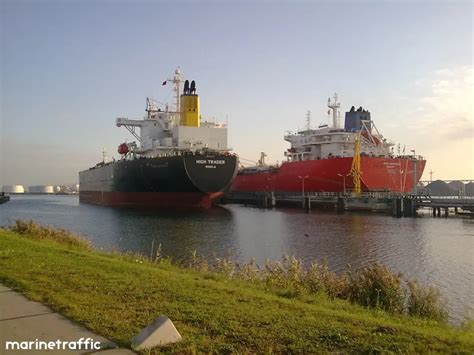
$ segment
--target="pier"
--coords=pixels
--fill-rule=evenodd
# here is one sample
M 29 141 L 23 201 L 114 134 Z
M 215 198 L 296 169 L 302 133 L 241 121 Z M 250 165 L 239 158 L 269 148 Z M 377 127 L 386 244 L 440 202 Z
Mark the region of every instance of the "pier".
M 433 217 L 448 217 L 450 211 L 456 214 L 474 215 L 474 198 L 470 196 L 455 197 L 451 196 L 434 197 L 424 194 L 411 194 L 403 195 L 386 192 L 365 192 L 358 195 L 350 193 L 318 192 L 308 192 L 304 193 L 263 191 L 259 192 L 235 193 L 231 192 L 226 195 L 223 203 L 233 203 L 256 206 L 262 208 L 287 207 L 298 207 L 309 211 L 313 208 L 334 210 L 338 212 L 351 211 L 363 211 L 385 213 L 390 213 L 396 217 L 415 217 L 419 208 L 430 208 Z
M 474 198 L 470 196 L 452 197 L 453 196 L 432 197 L 428 195 L 417 195 L 413 196 L 416 208 L 428 208 L 432 209 L 433 217 L 440 217 L 443 210 L 444 216 L 448 216 L 450 208 L 452 209 L 456 215 L 463 211 L 469 213 L 474 213 Z

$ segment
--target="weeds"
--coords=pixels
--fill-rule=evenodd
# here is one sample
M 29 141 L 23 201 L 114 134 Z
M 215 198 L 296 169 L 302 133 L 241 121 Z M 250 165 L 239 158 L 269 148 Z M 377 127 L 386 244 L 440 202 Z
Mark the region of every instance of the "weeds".
M 91 242 L 75 234 L 64 229 L 60 229 L 49 225 L 47 226 L 42 226 L 32 220 L 26 221 L 16 220 L 14 225 L 9 228 L 11 231 L 31 239 L 43 240 L 47 240 L 70 247 L 87 250 L 92 250 Z
M 401 274 L 395 274 L 391 272 L 385 267 L 379 264 L 375 264 L 371 266 L 362 268 L 354 272 L 349 269 L 347 272 L 347 287 L 344 296 L 353 302 L 367 307 L 385 310 L 394 313 L 401 313 L 404 311 L 405 293 L 401 283 Z
M 186 267 L 199 271 L 215 273 L 230 278 L 262 284 L 268 288 L 273 289 L 282 297 L 291 298 L 297 297 L 303 292 L 314 294 L 323 293 L 332 298 L 345 299 L 368 308 L 380 309 L 391 313 L 406 314 L 442 321 L 447 320 L 447 312 L 438 290 L 432 287 L 421 287 L 414 281 L 407 281 L 406 286 L 401 274 L 393 273 L 383 265 L 377 264 L 354 270 L 349 267 L 341 276 L 330 271 L 326 262 L 319 263 L 313 262 L 308 268 L 304 268 L 303 262 L 293 256 L 283 256 L 281 261 L 272 261 L 266 260 L 262 267 L 255 263 L 255 259 L 241 265 L 234 262 L 228 257 L 215 257 L 212 262 L 208 262 L 204 257 L 197 255 L 197 251 L 192 251 L 190 260 L 186 263 Z
M 424 318 L 431 318 L 439 321 L 443 321 L 447 319 L 447 312 L 444 306 L 440 301 L 440 295 L 439 290 L 433 287 L 420 287 L 415 280 L 408 283 L 409 294 L 407 304 L 407 310 L 408 314 L 418 316 Z
M 188 266 L 198 271 L 210 272 L 223 275 L 230 278 L 248 281 L 262 284 L 271 289 L 276 290 L 277 294 L 283 297 L 290 298 L 298 297 L 303 292 L 314 294 L 323 293 L 332 298 L 345 299 L 368 308 L 380 309 L 392 313 L 412 315 L 442 321 L 446 320 L 447 312 L 438 290 L 432 287 L 422 287 L 413 281 L 406 281 L 408 287 L 404 287 L 404 282 L 401 274 L 395 274 L 382 265 L 376 264 L 356 270 L 349 269 L 341 275 L 331 272 L 326 262 L 320 263 L 313 262 L 309 267 L 305 269 L 302 261 L 293 256 L 284 256 L 280 262 L 267 260 L 262 268 L 253 261 L 240 265 L 235 263 L 228 258 L 216 258 L 211 264 L 194 252 Z

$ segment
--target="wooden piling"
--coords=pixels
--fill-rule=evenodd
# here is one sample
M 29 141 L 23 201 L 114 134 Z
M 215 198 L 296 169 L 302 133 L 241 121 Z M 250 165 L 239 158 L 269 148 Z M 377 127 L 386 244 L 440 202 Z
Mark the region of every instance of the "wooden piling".
M 402 217 L 402 200 L 400 197 L 396 197 L 398 198 L 393 199 L 393 215 L 398 218 Z
M 336 210 L 339 213 L 343 213 L 345 210 L 345 199 L 342 197 L 338 197 L 337 201 Z
M 406 217 L 414 217 L 415 215 L 415 204 L 413 199 L 409 198 L 403 198 L 403 216 Z

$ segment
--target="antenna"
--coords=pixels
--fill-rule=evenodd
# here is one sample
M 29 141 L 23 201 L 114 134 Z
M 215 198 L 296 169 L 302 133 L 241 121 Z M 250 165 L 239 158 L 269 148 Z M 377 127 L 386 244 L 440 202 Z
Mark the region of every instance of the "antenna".
M 338 101 L 338 96 L 336 92 L 333 97 L 333 101 L 331 101 L 331 98 L 328 98 L 328 102 L 327 106 L 331 109 L 332 109 L 333 123 L 333 128 L 338 128 L 338 109 L 340 108 L 340 104 Z
M 108 155 L 107 157 L 107 152 L 104 146 L 102 150 L 103 163 L 106 163 L 107 161 Z
M 310 130 L 311 128 L 311 112 L 309 109 L 307 112 L 306 122 L 307 130 Z
M 158 112 L 158 107 L 156 101 L 148 97 L 146 99 L 146 106 L 147 118 L 150 119 Z
M 434 172 L 433 172 L 431 169 L 429 173 L 430 175 L 430 184 L 432 181 L 432 177 Z
M 268 155 L 264 153 L 266 152 L 261 152 L 260 159 L 258 161 L 258 165 L 260 166 L 264 166 L 265 164 L 265 157 Z

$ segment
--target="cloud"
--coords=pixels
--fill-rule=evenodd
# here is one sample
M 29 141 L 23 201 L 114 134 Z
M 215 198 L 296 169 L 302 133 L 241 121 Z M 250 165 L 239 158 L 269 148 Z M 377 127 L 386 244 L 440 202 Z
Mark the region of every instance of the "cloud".
M 389 98 L 384 107 L 390 122 L 388 136 L 396 139 L 427 158 L 427 165 L 424 178 L 428 178 L 427 174 L 432 168 L 436 173 L 436 178 L 453 179 L 470 179 L 474 177 L 474 125 L 473 108 L 474 96 L 473 81 L 474 71 L 472 66 L 458 66 L 438 70 L 422 78 L 415 78 L 412 83 L 407 83 L 406 87 L 398 88 Z
M 440 139 L 474 139 L 474 120 L 473 116 L 472 103 L 474 99 L 473 84 L 473 75 L 474 71 L 472 67 L 463 66 L 456 68 L 448 68 L 436 71 L 433 78 L 430 81 L 424 80 L 425 87 L 428 82 L 427 94 L 420 96 L 417 101 L 416 110 L 413 114 L 417 118 L 412 127 L 421 130 L 421 133 Z M 421 81 L 420 85 L 424 85 Z

